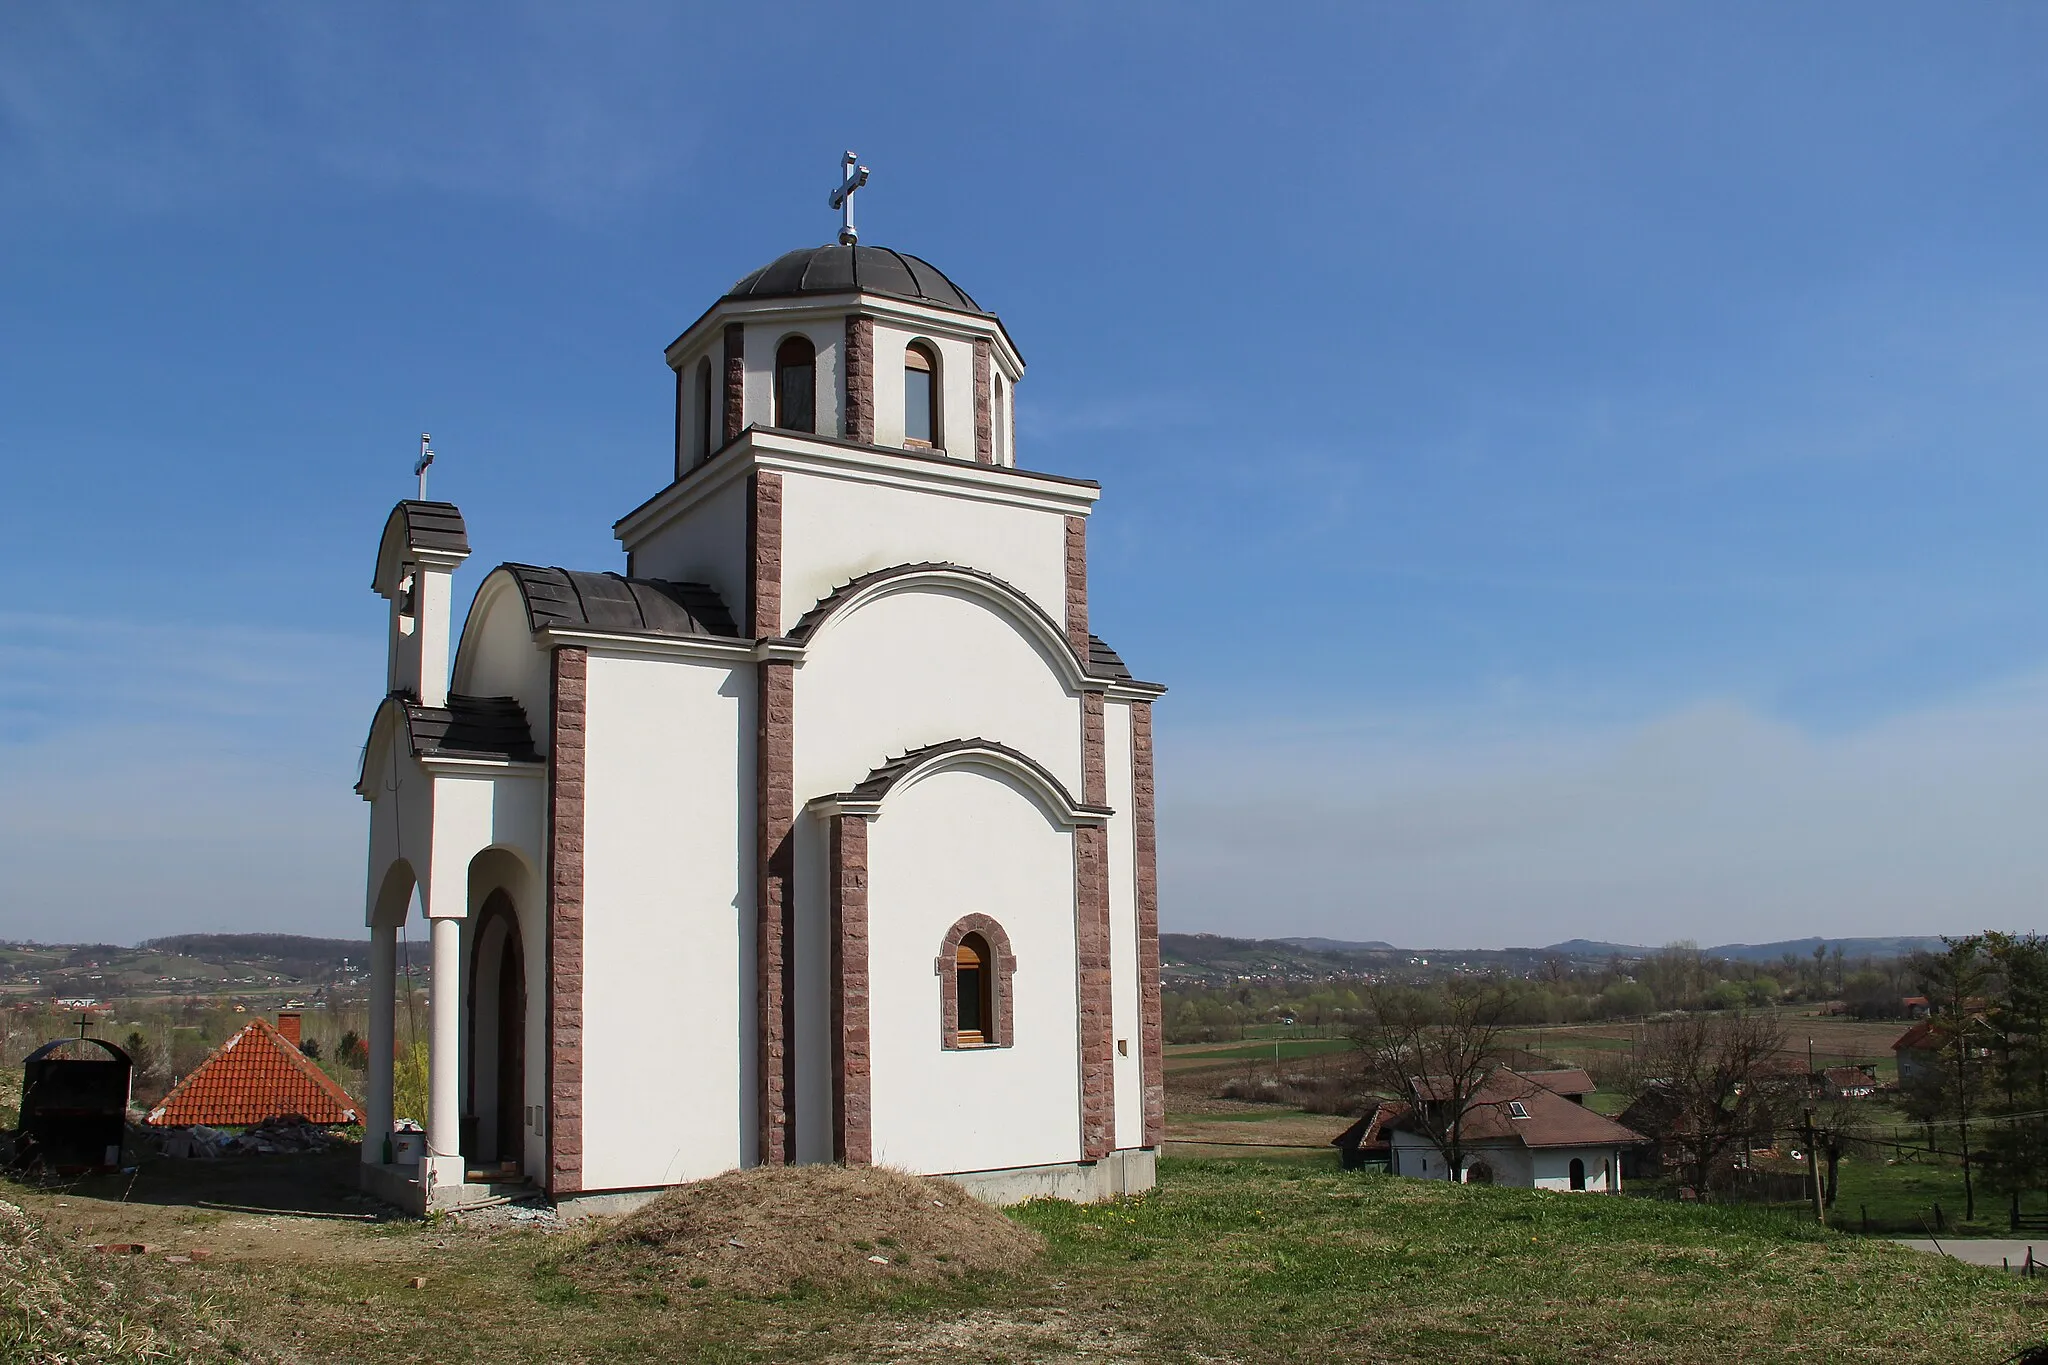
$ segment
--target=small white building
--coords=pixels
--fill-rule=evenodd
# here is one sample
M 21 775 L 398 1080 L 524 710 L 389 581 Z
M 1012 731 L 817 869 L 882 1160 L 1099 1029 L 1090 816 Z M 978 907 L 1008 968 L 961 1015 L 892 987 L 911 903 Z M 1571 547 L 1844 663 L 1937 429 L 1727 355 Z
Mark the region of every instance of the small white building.
M 357 790 L 371 806 L 367 912 L 373 940 L 365 1185 L 421 1209 L 480 1198 L 485 1171 L 538 1184 L 557 1200 L 643 1193 L 755 1163 L 872 1162 L 961 1178 L 988 1197 L 1101 1197 L 1151 1186 L 1163 1120 L 1151 705 L 1164 688 L 1138 680 L 1090 629 L 1086 537 L 1098 485 L 1018 465 L 1013 394 L 1025 367 L 1002 323 L 926 261 L 844 243 L 790 252 L 740 281 L 666 348 L 676 398 L 672 479 L 616 523 L 623 573 L 503 563 L 485 578 L 464 620 L 454 617 L 450 575 L 470 552 L 469 527 L 450 503 L 400 502 L 385 525 L 373 585 L 390 603 L 388 689 L 371 726 Z M 431 932 L 433 1067 L 424 1164 L 383 1162 L 391 1125 L 395 944 L 415 897 Z
M 1441 1146 L 1412 1118 L 1396 1119 L 1390 1126 L 1390 1174 L 1429 1179 L 1459 1179 L 1472 1183 L 1555 1190 L 1618 1193 L 1621 1188 L 1621 1151 L 1645 1140 L 1639 1134 L 1582 1105 L 1583 1093 L 1572 1097 L 1542 1083 L 1544 1076 L 1580 1078 L 1580 1071 L 1519 1073 L 1499 1067 L 1466 1105 L 1461 1131 L 1465 1167 L 1456 1176 Z M 1417 1078 L 1418 1104 L 1433 1104 L 1427 1078 Z

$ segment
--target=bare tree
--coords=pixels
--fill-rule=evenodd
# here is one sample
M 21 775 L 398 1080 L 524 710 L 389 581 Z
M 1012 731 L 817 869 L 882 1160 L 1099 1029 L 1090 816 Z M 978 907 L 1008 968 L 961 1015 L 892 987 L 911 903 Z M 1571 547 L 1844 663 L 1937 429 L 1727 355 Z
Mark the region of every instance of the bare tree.
M 1731 1012 L 1687 1014 L 1648 1026 L 1637 1059 L 1635 1089 L 1640 1099 L 1651 1100 L 1630 1112 L 1655 1117 L 1656 1137 L 1679 1158 L 1681 1176 L 1702 1198 L 1730 1159 L 1749 1145 L 1752 1138 L 1771 1133 L 1804 1093 L 1803 1077 L 1796 1086 L 1780 1058 L 1786 1040 L 1783 1028 L 1768 1015 Z
M 1985 955 L 1982 935 L 1944 939 L 1946 952 L 1920 955 L 1914 961 L 1915 972 L 1928 999 L 1939 1061 L 1933 1072 L 1907 1088 L 1908 1108 L 1929 1124 L 1937 1115 L 1950 1119 L 1956 1128 L 1965 1192 L 1965 1218 L 1974 1218 L 1972 1124 L 1983 1105 L 1991 1031 L 1984 1019 L 1984 994 L 1993 982 L 1993 963 Z
M 1807 1122 L 1812 1134 L 1813 1149 L 1808 1158 L 1824 1165 L 1824 1204 L 1831 1209 L 1836 1203 L 1839 1164 L 1846 1155 L 1861 1158 L 1875 1155 L 1879 1150 L 1877 1129 L 1871 1117 L 1871 1107 L 1868 1101 L 1846 1098 L 1826 1098 L 1813 1103 L 1807 1110 Z
M 1411 1111 L 1405 1122 L 1439 1148 L 1453 1182 L 1464 1178 L 1466 1113 L 1499 1063 L 1502 1052 L 1500 1041 L 1508 1020 L 1511 995 L 1501 983 L 1464 981 L 1453 978 L 1434 993 L 1377 984 L 1366 992 L 1370 1020 L 1354 1033 L 1367 1088 L 1407 1100 Z

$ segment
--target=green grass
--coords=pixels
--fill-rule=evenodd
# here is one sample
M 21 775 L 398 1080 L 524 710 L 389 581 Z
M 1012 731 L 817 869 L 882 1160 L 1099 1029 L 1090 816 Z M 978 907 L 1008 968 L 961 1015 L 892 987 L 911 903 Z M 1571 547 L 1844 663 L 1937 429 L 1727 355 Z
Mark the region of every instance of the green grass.
M 1925 1237 L 1935 1228 L 1933 1206 L 1940 1204 L 1944 1228 L 1949 1234 L 2005 1236 L 2009 1230 L 2009 1196 L 1986 1188 L 1980 1176 L 1976 1186 L 1976 1220 L 1965 1223 L 1965 1200 L 1961 1168 L 1956 1162 L 1927 1160 L 1887 1165 L 1880 1160 L 1847 1160 L 1840 1167 L 1834 1220 L 1845 1229 L 1860 1229 L 1866 1210 L 1872 1231 Z M 2045 1211 L 2039 1195 L 2023 1203 L 2023 1211 L 2034 1216 Z
M 376 1240 L 377 1253 L 301 1262 L 210 1262 L 188 1270 L 188 1287 L 229 1305 L 245 1335 L 313 1360 L 744 1362 L 1092 1359 L 1131 1362 L 1659 1362 L 1993 1362 L 2048 1337 L 2037 1284 L 1869 1239 L 1827 1232 L 1773 1210 L 1459 1186 L 1340 1171 L 1327 1158 L 1310 1161 L 1166 1159 L 1160 1189 L 1141 1198 L 1090 1206 L 1037 1202 L 1014 1212 L 1048 1239 L 1045 1257 L 1022 1273 L 913 1287 L 800 1288 L 768 1300 L 739 1300 L 693 1289 L 590 1291 L 558 1274 L 578 1236 L 436 1228 L 423 1237 Z M 335 1224 L 335 1239 L 367 1238 L 366 1230 Z

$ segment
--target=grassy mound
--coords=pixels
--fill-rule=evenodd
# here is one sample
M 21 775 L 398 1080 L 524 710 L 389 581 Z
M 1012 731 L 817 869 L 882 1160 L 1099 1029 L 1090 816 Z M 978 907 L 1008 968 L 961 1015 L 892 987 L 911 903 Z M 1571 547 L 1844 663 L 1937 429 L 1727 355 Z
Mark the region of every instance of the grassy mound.
M 640 1288 L 654 1282 L 668 1289 L 709 1290 L 750 1297 L 769 1297 L 808 1286 L 827 1287 L 865 1281 L 898 1286 L 1024 1266 L 1040 1252 L 1044 1240 L 950 1182 L 879 1168 L 808 1165 L 739 1171 L 674 1190 L 604 1230 L 566 1260 L 560 1270 L 588 1289 Z
M 211 1362 L 233 1359 L 185 1300 L 150 1290 L 130 1268 L 62 1244 L 15 1204 L 0 1198 L 0 1363 L 28 1362 L 88 1365 L 167 1360 Z

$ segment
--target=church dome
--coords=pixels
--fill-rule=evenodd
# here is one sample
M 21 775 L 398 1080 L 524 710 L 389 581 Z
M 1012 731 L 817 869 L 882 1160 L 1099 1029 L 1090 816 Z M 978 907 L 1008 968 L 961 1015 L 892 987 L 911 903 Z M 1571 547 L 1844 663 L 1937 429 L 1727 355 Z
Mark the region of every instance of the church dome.
M 922 259 L 881 247 L 832 244 L 790 251 L 741 279 L 726 295 L 726 299 L 761 299 L 864 292 L 920 303 L 947 310 L 983 314 L 981 307 L 938 269 Z

